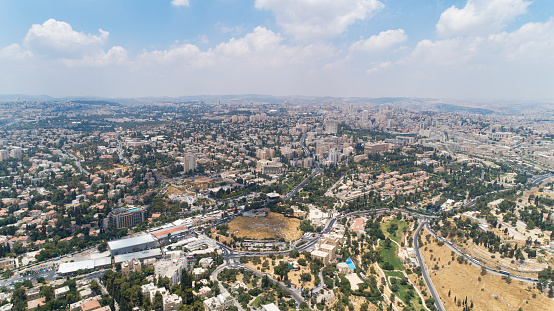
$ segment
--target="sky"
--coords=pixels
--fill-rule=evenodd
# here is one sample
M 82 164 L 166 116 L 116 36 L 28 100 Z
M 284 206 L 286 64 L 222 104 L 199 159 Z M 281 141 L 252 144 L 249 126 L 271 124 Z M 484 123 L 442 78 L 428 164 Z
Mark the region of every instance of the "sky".
M 472 99 L 554 100 L 554 0 L 216 0 L 1 0 L 0 5 L 0 94 L 124 97 L 247 94 L 359 97 L 410 97 Z

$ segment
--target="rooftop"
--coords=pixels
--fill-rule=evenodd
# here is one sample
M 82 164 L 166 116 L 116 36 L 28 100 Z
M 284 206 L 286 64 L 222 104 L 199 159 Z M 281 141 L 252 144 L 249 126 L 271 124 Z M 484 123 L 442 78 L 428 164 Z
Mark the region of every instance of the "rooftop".
M 86 311 L 95 310 L 101 307 L 99 302 L 97 301 L 99 300 L 90 300 L 92 301 L 87 301 L 82 304 L 81 305 L 81 309 L 82 311 Z
M 123 254 L 114 256 L 114 259 L 115 263 L 118 263 L 127 261 L 135 259 L 141 259 L 154 257 L 161 256 L 162 254 L 161 250 L 157 248 L 155 249 L 147 250 L 138 252 Z
M 135 245 L 139 245 L 147 243 L 155 242 L 155 239 L 150 235 L 143 235 L 141 236 L 140 236 L 124 239 L 117 240 L 108 242 L 109 249 L 111 250 L 123 248 L 131 247 Z

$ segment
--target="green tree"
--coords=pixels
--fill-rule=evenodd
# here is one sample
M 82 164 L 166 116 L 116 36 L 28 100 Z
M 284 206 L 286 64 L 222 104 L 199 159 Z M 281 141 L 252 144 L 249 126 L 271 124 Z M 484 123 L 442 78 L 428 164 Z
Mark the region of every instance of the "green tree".
M 27 297 L 24 289 L 20 287 L 20 288 L 14 290 L 12 295 L 12 299 L 11 301 L 13 305 L 13 306 L 12 310 L 17 311 L 22 311 L 27 310 L 27 302 L 26 304 Z
M 54 299 L 55 298 L 54 289 L 50 286 L 41 286 L 40 291 L 40 295 L 44 297 L 45 297 L 46 302 L 48 302 Z
M 163 309 L 163 298 L 160 292 L 159 291 L 155 294 L 154 298 L 153 305 L 154 310 L 158 311 L 162 311 Z

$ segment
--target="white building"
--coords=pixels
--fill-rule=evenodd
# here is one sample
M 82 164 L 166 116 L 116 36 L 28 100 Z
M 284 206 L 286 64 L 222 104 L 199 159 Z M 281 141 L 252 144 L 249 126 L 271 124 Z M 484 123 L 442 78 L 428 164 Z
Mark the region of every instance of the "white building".
M 22 153 L 21 148 L 15 148 L 10 151 L 10 157 L 18 159 L 21 159 L 22 155 Z
M 263 311 L 280 311 L 280 309 L 273 303 L 269 303 L 271 304 L 263 305 L 261 306 Z
M 167 294 L 163 296 L 163 311 L 171 311 L 178 310 L 182 303 L 182 298 L 175 294 Z
M 166 277 L 170 279 L 172 285 L 175 284 L 180 283 L 181 279 L 181 275 L 184 268 L 186 270 L 187 262 L 186 258 L 182 257 L 177 260 L 160 260 L 155 263 L 154 268 L 155 276 L 156 278 L 161 277 Z
M 233 305 L 233 300 L 231 296 L 227 293 L 223 293 L 219 295 L 218 296 L 206 299 L 203 303 L 206 311 L 223 311 Z
M 196 154 L 192 153 L 188 153 L 184 155 L 184 160 L 183 164 L 184 168 L 184 172 L 188 172 L 196 169 L 197 161 Z

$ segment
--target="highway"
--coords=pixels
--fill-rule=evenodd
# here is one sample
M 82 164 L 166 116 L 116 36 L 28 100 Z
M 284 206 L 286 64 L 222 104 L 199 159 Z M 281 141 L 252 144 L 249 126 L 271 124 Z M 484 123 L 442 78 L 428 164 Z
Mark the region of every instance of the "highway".
M 477 259 L 473 259 L 470 255 L 464 253 L 456 247 L 450 242 L 446 240 L 446 239 L 439 235 L 430 228 L 428 223 L 425 223 L 425 228 L 436 238 L 444 242 L 446 246 L 459 255 L 467 259 L 469 263 L 479 268 L 484 267 L 487 271 L 496 275 L 503 276 L 508 276 L 515 280 L 532 283 L 537 283 L 539 279 L 535 279 L 528 277 L 523 277 L 515 275 L 512 275 L 508 272 L 501 270 L 493 269 L 485 265 L 480 263 Z
M 418 239 L 420 232 L 423 227 L 428 222 L 421 222 L 418 227 L 414 235 L 413 242 L 413 247 L 415 251 L 418 262 L 421 268 L 422 275 L 431 295 L 435 300 L 435 305 L 438 311 L 445 311 L 445 309 L 440 298 L 429 276 L 425 267 L 425 263 L 422 257 L 420 252 L 418 243 Z
M 545 180 L 553 176 L 554 176 L 554 174 L 550 173 L 548 173 L 544 175 L 536 175 L 528 179 L 527 183 L 530 184 L 539 184 L 543 182 Z

